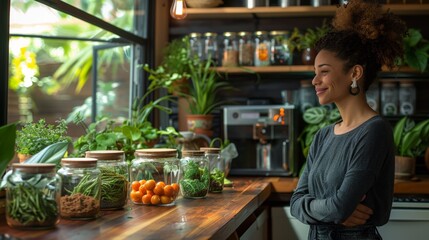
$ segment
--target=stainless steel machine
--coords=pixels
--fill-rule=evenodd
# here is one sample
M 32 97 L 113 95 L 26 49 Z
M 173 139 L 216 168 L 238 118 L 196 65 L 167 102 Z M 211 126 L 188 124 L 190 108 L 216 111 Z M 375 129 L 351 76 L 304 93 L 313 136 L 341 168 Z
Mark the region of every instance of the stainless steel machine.
M 231 166 L 230 175 L 235 175 L 248 176 L 252 175 L 275 176 L 291 176 L 297 173 L 298 164 L 296 136 L 297 132 L 296 125 L 296 106 L 292 105 L 256 105 L 254 106 L 227 106 L 223 108 L 224 137 L 234 143 L 236 146 L 239 156 L 232 161 Z

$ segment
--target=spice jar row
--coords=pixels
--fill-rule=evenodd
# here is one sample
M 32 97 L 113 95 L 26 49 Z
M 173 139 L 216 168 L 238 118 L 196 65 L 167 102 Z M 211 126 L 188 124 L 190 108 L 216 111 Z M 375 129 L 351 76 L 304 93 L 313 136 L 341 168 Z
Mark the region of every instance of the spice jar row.
M 224 32 L 221 37 L 216 33 L 212 32 L 200 33 L 193 33 L 189 34 L 190 52 L 190 56 L 196 56 L 202 60 L 212 59 L 218 66 L 258 66 L 281 65 L 291 65 L 293 61 L 293 56 L 291 46 L 288 41 L 289 39 L 289 31 L 258 31 L 253 33 L 244 31 L 240 32 Z

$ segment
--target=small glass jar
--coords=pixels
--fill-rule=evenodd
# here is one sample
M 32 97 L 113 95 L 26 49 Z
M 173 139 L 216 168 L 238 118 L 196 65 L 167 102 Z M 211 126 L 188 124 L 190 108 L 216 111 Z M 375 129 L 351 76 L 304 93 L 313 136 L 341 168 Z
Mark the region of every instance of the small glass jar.
M 382 82 L 381 95 L 381 109 L 382 115 L 387 116 L 394 116 L 398 115 L 398 89 L 396 83 L 397 82 L 384 81 L 386 82 Z
M 189 34 L 190 53 L 191 58 L 192 57 L 197 56 L 198 58 L 202 60 L 203 56 L 203 42 L 201 33 L 195 33 L 195 32 Z
M 242 31 L 244 32 L 239 32 L 238 47 L 238 64 L 241 66 L 253 66 L 254 64 L 254 56 L 255 50 L 254 43 L 252 35 L 252 33 Z
M 127 204 L 129 174 L 128 176 L 128 166 L 125 160 L 125 156 L 124 151 L 118 150 L 99 150 L 97 151 L 87 151 L 85 157 L 90 158 L 96 158 L 98 167 L 101 173 L 101 209 L 121 209 Z
M 62 218 L 69 219 L 76 219 L 80 220 L 93 219 L 98 217 L 100 210 L 101 188 L 101 173 L 97 166 L 97 159 L 93 158 L 63 158 L 61 161 L 61 167 L 58 171 L 63 183 L 61 192 L 60 209 L 60 214 Z
M 208 159 L 205 155 L 204 151 L 198 150 L 186 150 L 182 152 L 182 157 L 180 161 L 180 169 L 181 173 L 180 188 L 181 193 L 184 198 L 202 198 L 206 197 L 209 189 L 210 179 L 209 164 Z
M 287 31 L 272 31 L 270 32 L 271 40 L 271 45 L 270 64 L 273 65 L 291 65 L 292 63 L 292 55 L 288 44 L 289 32 Z
M 179 162 L 176 149 L 160 148 L 152 148 L 150 149 L 140 149 L 135 151 L 135 158 L 131 164 L 130 177 L 131 185 L 130 198 L 133 203 L 137 204 L 152 205 L 167 206 L 174 205 L 179 192 Z
M 209 59 L 213 60 L 213 62 L 217 64 L 218 60 L 218 48 L 217 33 L 211 32 L 206 32 L 204 35 L 204 54 L 203 59 L 205 60 L 209 60 Z
M 203 147 L 205 148 L 200 148 L 200 150 L 204 151 L 205 155 L 208 159 L 210 167 L 210 181 L 209 192 L 218 193 L 222 192 L 223 190 L 225 174 L 225 162 L 223 158 L 222 158 L 220 154 L 221 150 L 220 148 L 215 148 Z
M 410 81 L 404 81 L 399 83 L 399 109 L 400 115 L 411 115 L 415 113 L 416 103 L 416 89 L 414 83 Z
M 230 67 L 237 66 L 238 64 L 238 48 L 237 44 L 236 33 L 232 32 L 226 32 L 222 35 L 224 36 L 223 43 L 223 53 L 222 66 Z
M 53 228 L 59 221 L 59 202 L 60 196 L 61 180 L 56 173 L 55 164 L 17 164 L 12 164 L 12 173 L 7 176 L 6 207 L 6 218 L 7 224 L 11 227 L 25 229 L 42 229 Z
M 270 64 L 270 40 L 267 32 L 265 31 L 257 31 L 255 34 L 255 46 L 254 65 L 257 66 L 269 66 Z

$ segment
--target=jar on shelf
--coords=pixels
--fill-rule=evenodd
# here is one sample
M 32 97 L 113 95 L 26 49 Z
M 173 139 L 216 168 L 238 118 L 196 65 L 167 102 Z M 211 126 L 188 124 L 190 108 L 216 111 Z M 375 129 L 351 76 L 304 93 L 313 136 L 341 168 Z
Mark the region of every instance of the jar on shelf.
M 99 150 L 97 151 L 88 151 L 85 153 L 85 157 L 90 158 L 96 158 L 98 167 L 101 173 L 101 201 L 100 205 L 101 209 L 121 209 L 125 206 L 127 202 L 128 190 L 128 182 L 129 178 L 128 171 L 128 166 L 125 160 L 125 156 L 124 151 L 118 150 Z
M 210 59 L 214 61 L 213 62 L 217 64 L 218 60 L 218 48 L 217 33 L 211 32 L 206 32 L 204 35 L 204 52 L 203 59 L 206 60 Z
M 97 218 L 100 211 L 101 187 L 101 173 L 97 166 L 97 159 L 93 158 L 63 158 L 61 161 L 61 167 L 58 171 L 59 176 L 61 177 L 63 185 L 61 190 L 60 209 L 60 214 L 62 218 L 68 219 L 87 220 Z
M 232 32 L 226 32 L 222 35 L 224 36 L 223 43 L 223 51 L 222 66 L 230 67 L 233 66 L 237 66 L 238 64 L 238 48 L 237 44 L 236 33 Z
M 254 65 L 257 66 L 269 66 L 270 64 L 270 40 L 267 32 L 265 31 L 257 31 L 255 34 L 255 44 Z
M 135 204 L 167 206 L 174 205 L 179 192 L 179 162 L 176 149 L 160 148 L 153 148 L 149 149 L 140 149 L 135 151 L 135 158 L 131 164 L 130 175 L 131 186 L 130 197 L 131 201 Z
M 180 189 L 181 193 L 184 198 L 203 198 L 207 195 L 209 188 L 210 181 L 209 164 L 207 157 L 205 155 L 204 151 L 198 150 L 186 150 L 182 152 L 182 157 L 180 161 L 180 172 L 181 170 Z
M 200 59 L 203 59 L 203 41 L 201 33 L 195 33 L 195 32 L 189 34 L 190 53 L 190 55 L 191 57 L 196 56 Z
M 288 42 L 289 36 L 289 32 L 287 31 L 272 31 L 270 32 L 271 40 L 271 45 L 270 64 L 273 65 L 291 65 L 293 60 L 292 56 Z
M 219 193 L 223 191 L 225 174 L 225 160 L 220 156 L 221 149 L 219 148 L 203 147 L 205 148 L 200 148 L 200 150 L 204 151 L 207 158 L 209 162 L 210 177 L 210 181 L 209 192 Z
M 386 81 L 382 83 L 381 94 L 381 109 L 382 115 L 387 116 L 396 116 L 398 113 L 398 91 L 397 86 L 395 82 Z
M 416 89 L 414 83 L 411 81 L 401 81 L 399 85 L 399 110 L 401 115 L 411 115 L 415 113 L 416 101 Z
M 7 224 L 11 227 L 25 229 L 42 229 L 53 228 L 59 221 L 59 204 L 61 184 L 61 180 L 56 173 L 55 164 L 20 164 L 16 163 L 12 165 L 12 173 L 6 177 L 7 190 L 6 193 L 6 218 Z
M 253 36 L 251 32 L 247 32 L 243 31 L 238 33 L 239 37 L 238 38 L 238 64 L 241 66 L 253 66 L 254 64 L 254 56 L 255 50 L 254 45 Z

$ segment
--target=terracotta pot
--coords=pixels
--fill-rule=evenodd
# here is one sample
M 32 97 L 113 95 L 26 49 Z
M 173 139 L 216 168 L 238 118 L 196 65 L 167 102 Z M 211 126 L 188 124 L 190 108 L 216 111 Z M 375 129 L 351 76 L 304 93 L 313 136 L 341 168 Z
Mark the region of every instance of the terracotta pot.
M 302 63 L 305 65 L 313 65 L 316 55 L 316 51 L 312 48 L 305 48 L 302 52 Z
M 188 131 L 192 131 L 199 134 L 204 134 L 209 137 L 213 135 L 212 129 L 211 131 L 213 119 L 213 115 L 198 115 L 188 114 L 187 117 L 187 125 Z
M 399 156 L 395 156 L 395 178 L 397 179 L 408 180 L 412 179 L 415 175 L 415 173 L 416 159 L 411 157 Z

